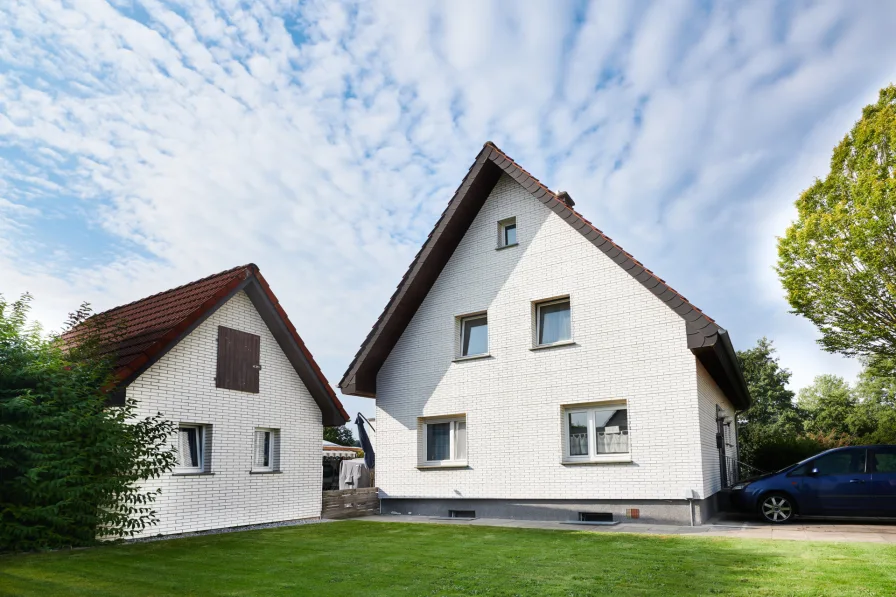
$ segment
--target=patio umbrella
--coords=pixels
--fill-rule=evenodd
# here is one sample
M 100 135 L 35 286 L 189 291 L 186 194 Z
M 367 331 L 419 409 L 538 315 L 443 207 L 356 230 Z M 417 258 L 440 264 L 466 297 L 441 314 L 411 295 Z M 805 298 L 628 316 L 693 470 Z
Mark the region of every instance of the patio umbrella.
M 358 412 L 355 422 L 358 428 L 361 446 L 364 451 L 364 459 L 368 469 L 373 470 L 375 465 L 375 455 L 371 442 L 364 425 L 365 418 Z

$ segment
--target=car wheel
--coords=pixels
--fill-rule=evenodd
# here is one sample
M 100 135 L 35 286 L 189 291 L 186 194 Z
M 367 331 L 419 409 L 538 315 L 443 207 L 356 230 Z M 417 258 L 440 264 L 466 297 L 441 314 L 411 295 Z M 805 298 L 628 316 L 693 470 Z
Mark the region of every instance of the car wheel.
M 777 524 L 784 523 L 790 521 L 795 513 L 795 506 L 792 498 L 784 494 L 776 493 L 766 495 L 761 499 L 759 510 L 761 515 L 766 521 Z

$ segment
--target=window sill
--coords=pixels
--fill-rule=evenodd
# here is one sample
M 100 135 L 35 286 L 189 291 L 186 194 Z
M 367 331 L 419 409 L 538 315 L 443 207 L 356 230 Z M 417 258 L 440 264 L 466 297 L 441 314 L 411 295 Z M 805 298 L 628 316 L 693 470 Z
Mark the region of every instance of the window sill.
M 512 244 L 504 245 L 496 247 L 496 250 L 501 250 L 510 248 L 515 247 L 519 245 L 519 243 L 514 243 Z
M 573 340 L 569 340 L 565 341 L 549 344 L 539 345 L 531 347 L 530 350 L 533 351 L 548 349 L 558 347 L 565 346 L 569 346 L 576 345 L 576 342 Z
M 455 469 L 468 468 L 467 461 L 457 461 L 449 463 L 429 464 L 426 463 L 417 465 L 416 468 L 420 470 L 437 469 Z
M 465 356 L 456 357 L 452 362 L 461 362 L 477 360 L 486 359 L 492 358 L 489 353 L 484 353 L 486 354 L 481 354 Z
M 210 472 L 178 472 L 176 471 L 171 473 L 174 476 L 214 476 L 214 473 Z
M 566 465 L 589 465 L 602 464 L 625 463 L 629 463 L 633 462 L 631 455 L 627 454 L 622 455 L 601 457 L 595 459 L 581 460 L 565 459 L 561 460 L 561 464 Z
M 249 474 L 255 475 L 264 474 L 280 474 L 284 472 L 281 470 L 251 470 L 250 469 Z

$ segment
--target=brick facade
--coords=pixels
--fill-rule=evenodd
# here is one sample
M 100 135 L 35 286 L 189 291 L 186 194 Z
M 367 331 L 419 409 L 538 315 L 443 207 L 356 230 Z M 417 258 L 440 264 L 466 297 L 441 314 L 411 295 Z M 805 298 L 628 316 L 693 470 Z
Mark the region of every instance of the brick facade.
M 709 445 L 715 450 L 715 430 L 710 438 L 707 415 L 717 402 L 731 408 L 714 384 L 700 383 L 704 373 L 687 346 L 685 321 L 548 208 L 505 175 L 499 181 L 384 364 L 377 377 L 377 482 L 384 498 L 540 500 L 681 500 L 693 490 L 701 499 L 718 490 L 718 451 L 713 470 Z M 631 463 L 563 464 L 563 405 L 616 399 L 627 400 L 631 446 Z M 466 468 L 418 470 L 419 418 L 465 413 L 469 464 Z M 573 345 L 533 350 L 533 301 L 570 296 Z M 488 311 L 489 357 L 457 362 L 457 315 Z M 497 250 L 497 222 L 515 216 L 519 245 Z
M 155 504 L 161 523 L 144 531 L 144 535 L 169 534 L 296 519 L 320 517 L 322 480 L 321 465 L 322 426 L 321 411 L 246 294 L 240 291 L 132 383 L 127 390 L 127 397 L 137 399 L 139 417 L 161 412 L 173 422 L 211 425 L 210 450 L 210 474 L 183 476 L 170 473 L 147 483 L 147 487 L 161 487 L 162 493 Z M 261 340 L 260 390 L 258 394 L 215 388 L 218 325 L 259 335 Z M 254 432 L 256 428 L 280 429 L 280 473 L 250 474 Z

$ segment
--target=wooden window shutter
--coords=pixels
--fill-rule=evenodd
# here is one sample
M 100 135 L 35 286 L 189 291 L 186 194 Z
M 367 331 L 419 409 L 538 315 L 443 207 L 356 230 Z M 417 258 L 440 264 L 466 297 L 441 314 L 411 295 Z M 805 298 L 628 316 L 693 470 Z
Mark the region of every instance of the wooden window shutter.
M 221 388 L 254 393 L 259 393 L 260 365 L 260 336 L 225 327 L 219 325 L 218 332 L 218 343 L 216 387 Z

